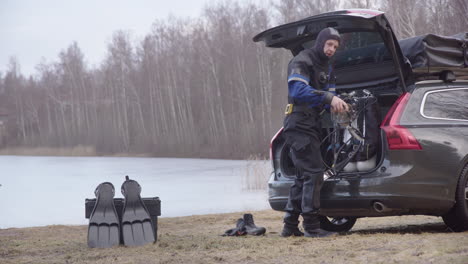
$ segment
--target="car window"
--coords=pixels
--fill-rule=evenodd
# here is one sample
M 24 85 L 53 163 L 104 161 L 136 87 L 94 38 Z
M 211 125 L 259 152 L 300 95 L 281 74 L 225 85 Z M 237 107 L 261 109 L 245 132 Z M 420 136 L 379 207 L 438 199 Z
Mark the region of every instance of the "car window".
M 393 60 L 385 45 L 381 36 L 378 32 L 351 32 L 349 33 L 340 33 L 342 42 L 334 58 L 334 64 L 336 69 L 366 63 L 378 63 Z M 303 44 L 303 48 L 309 48 L 313 46 L 315 41 L 310 41 Z
M 455 89 L 441 90 L 428 92 L 423 99 L 422 113 L 423 117 L 439 119 L 458 120 L 468 121 L 468 88 L 453 88 Z

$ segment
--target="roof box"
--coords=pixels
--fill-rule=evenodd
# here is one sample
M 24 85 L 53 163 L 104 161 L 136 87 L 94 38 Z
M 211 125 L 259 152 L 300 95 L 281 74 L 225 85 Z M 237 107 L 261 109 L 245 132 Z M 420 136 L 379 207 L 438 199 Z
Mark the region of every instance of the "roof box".
M 410 62 L 414 73 L 417 79 L 425 79 L 438 78 L 440 74 L 448 71 L 452 71 L 458 79 L 468 79 L 468 33 L 461 33 L 453 36 L 442 36 L 433 34 L 429 34 L 405 39 L 399 41 L 400 46 L 403 54 Z

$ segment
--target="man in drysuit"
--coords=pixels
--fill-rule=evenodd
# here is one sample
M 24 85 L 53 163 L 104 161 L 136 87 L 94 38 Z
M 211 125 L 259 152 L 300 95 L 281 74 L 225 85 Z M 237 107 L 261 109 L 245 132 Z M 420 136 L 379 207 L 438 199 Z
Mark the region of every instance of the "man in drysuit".
M 281 236 L 286 237 L 293 236 L 320 237 L 329 236 L 333 233 L 320 229 L 320 223 L 317 215 L 320 207 L 320 189 L 323 182 L 324 167 L 320 151 L 321 135 L 320 113 L 326 108 L 330 107 L 331 111 L 338 112 L 348 111 L 348 105 L 335 95 L 334 88 L 335 88 L 333 70 L 329 60 L 335 53 L 340 43 L 341 39 L 337 30 L 333 28 L 326 28 L 319 32 L 315 44 L 312 48 L 303 50 L 290 61 L 288 67 L 288 104 L 284 121 L 284 135 L 291 150 L 291 157 L 296 169 L 295 183 L 291 186 L 288 202 L 285 209 L 284 226 Z M 302 214 L 304 233 L 300 231 L 298 227 L 300 214 Z

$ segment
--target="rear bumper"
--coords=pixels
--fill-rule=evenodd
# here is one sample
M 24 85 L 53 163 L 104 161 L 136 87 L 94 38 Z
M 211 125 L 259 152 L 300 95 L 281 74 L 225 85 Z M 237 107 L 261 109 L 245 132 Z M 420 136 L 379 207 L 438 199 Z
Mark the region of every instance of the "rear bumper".
M 440 216 L 446 214 L 454 204 L 450 201 L 444 201 L 412 197 L 372 196 L 374 197 L 357 197 L 342 199 L 321 199 L 321 205 L 320 214 L 327 216 L 344 216 L 367 217 L 389 216 L 396 215 L 415 215 L 419 214 L 424 215 L 431 215 Z M 287 197 L 277 197 L 268 199 L 272 210 L 283 211 L 288 199 Z M 383 212 L 377 212 L 372 205 L 376 202 L 379 202 L 383 204 L 388 208 Z
M 384 180 L 379 180 L 374 178 L 339 180 L 326 180 L 322 188 L 321 195 L 321 205 L 320 214 L 328 216 L 347 216 L 366 217 L 415 214 L 434 215 L 440 216 L 448 212 L 454 206 L 454 201 L 438 197 L 429 196 L 422 192 L 424 188 L 420 192 L 416 187 L 414 191 L 408 192 L 404 190 L 396 191 L 397 187 L 402 186 L 398 181 L 400 177 L 394 177 Z M 283 211 L 287 202 L 290 188 L 293 182 L 292 180 L 276 180 L 273 173 L 268 184 L 269 188 L 269 202 L 272 209 L 280 211 Z M 374 202 L 379 202 L 385 205 L 386 208 L 384 212 L 377 212 L 374 208 Z M 375 190 L 388 190 L 386 191 L 377 191 Z

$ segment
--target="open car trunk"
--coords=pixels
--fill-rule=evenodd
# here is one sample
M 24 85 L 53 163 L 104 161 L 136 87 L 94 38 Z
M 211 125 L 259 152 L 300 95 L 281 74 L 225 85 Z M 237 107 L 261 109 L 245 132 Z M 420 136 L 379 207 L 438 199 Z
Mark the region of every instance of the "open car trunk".
M 252 39 L 256 42 L 263 41 L 267 47 L 289 49 L 294 56 L 304 49 L 312 47 L 319 32 L 326 27 L 336 28 L 340 33 L 342 41 L 334 59 L 337 93 L 348 96 L 349 103 L 354 104 L 355 115 L 351 125 L 357 128 L 365 143 L 349 162 L 341 163 L 351 165 L 339 170 L 341 175 L 348 173 L 366 173 L 374 170 L 383 158 L 382 151 L 384 147 L 381 139 L 384 135 L 379 126 L 389 110 L 403 93 L 412 91 L 415 81 L 426 78 L 437 78 L 442 71 L 450 70 L 461 76 L 468 76 L 467 34 L 462 34 L 452 37 L 444 37 L 431 34 L 399 41 L 396 38 L 387 19 L 381 11 L 354 9 L 326 13 L 269 29 L 257 35 Z M 330 114 L 325 114 L 323 128 L 325 138 L 322 147 L 324 162 L 330 167 L 345 159 L 355 147 L 355 137 L 343 128 L 336 134 L 336 123 L 331 122 Z M 282 158 L 279 162 L 286 177 L 294 175 L 294 167 L 286 155 L 277 155 Z M 288 150 L 273 151 L 286 154 Z
M 399 45 L 389 23 L 382 12 L 370 10 L 355 9 L 326 13 L 269 29 L 254 37 L 254 42 L 263 41 L 267 47 L 289 49 L 294 56 L 304 49 L 312 47 L 319 32 L 326 27 L 336 28 L 340 33 L 342 41 L 333 61 L 335 67 L 336 83 L 336 89 L 338 93 L 345 94 L 355 93 L 354 99 L 350 99 L 358 115 L 352 125 L 359 128 L 365 138 L 366 142 L 349 162 L 356 164 L 355 169 L 347 167 L 339 171 L 353 172 L 368 171 L 372 170 L 380 157 L 381 143 L 379 126 L 383 116 L 402 93 L 406 92 L 411 84 L 411 68 L 404 58 Z M 352 136 L 343 128 L 339 133 L 326 137 L 322 145 L 322 155 L 326 164 L 330 166 L 344 160 L 355 144 Z M 330 115 L 326 112 L 323 116 L 324 123 L 322 127 L 324 136 L 331 134 L 334 129 Z M 280 161 L 286 172 L 294 173 L 293 165 L 286 155 L 281 156 L 286 160 Z M 371 164 L 364 164 L 370 160 Z M 335 148 L 338 143 L 341 147 Z M 357 100 L 358 96 L 363 98 Z M 356 167 L 360 163 L 359 169 Z
M 312 47 L 319 32 L 326 27 L 336 28 L 340 33 L 342 41 L 334 58 L 335 72 L 337 77 L 336 84 L 337 91 L 346 92 L 358 89 L 369 89 L 372 93 L 385 94 L 401 94 L 407 90 L 407 86 L 411 84 L 409 77 L 411 69 L 405 61 L 399 46 L 390 25 L 382 12 L 370 10 L 355 9 L 332 12 L 310 17 L 299 21 L 271 28 L 259 34 L 252 39 L 256 42 L 263 41 L 267 47 L 288 49 L 295 55 L 305 48 Z

